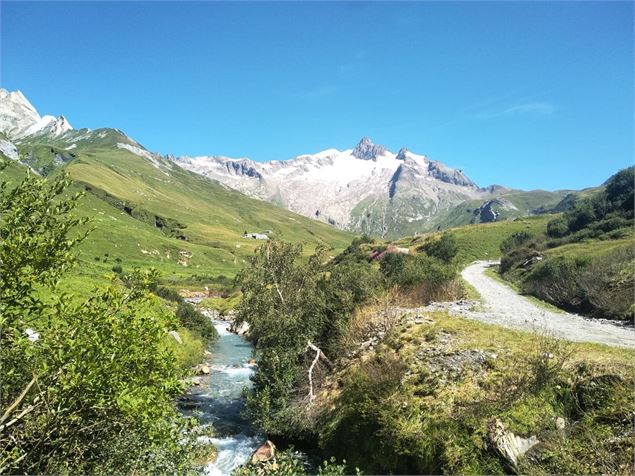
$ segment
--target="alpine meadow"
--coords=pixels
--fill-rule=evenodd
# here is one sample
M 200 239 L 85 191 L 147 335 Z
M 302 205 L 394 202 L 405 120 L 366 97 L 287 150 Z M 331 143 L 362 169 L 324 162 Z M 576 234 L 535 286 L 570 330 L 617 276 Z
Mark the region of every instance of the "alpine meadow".
M 632 2 L 24 2 L 2 0 L 0 14 L 0 474 L 185 474 L 246 476 L 436 474 L 633 474 L 635 467 L 635 314 L 634 15 Z

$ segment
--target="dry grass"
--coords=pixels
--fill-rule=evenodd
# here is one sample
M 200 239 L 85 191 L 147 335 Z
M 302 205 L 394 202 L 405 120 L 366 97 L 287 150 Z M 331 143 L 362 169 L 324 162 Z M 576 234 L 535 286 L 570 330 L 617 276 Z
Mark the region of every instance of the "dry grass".
M 442 285 L 438 285 L 425 282 L 407 290 L 402 291 L 400 295 L 400 302 L 404 305 L 413 306 L 426 305 L 432 302 L 446 302 L 458 300 L 467 296 L 467 292 L 460 279 L 456 279 Z

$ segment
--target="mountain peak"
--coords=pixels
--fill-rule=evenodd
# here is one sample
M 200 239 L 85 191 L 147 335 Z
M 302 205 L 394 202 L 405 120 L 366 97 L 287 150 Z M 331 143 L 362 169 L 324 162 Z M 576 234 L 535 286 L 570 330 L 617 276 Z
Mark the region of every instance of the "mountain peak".
M 396 154 L 396 159 L 399 160 L 405 161 L 407 157 L 406 155 L 409 151 L 407 148 L 403 147 L 399 150 L 399 151 L 397 155 Z
M 376 160 L 378 156 L 382 155 L 386 152 L 386 148 L 383 146 L 374 144 L 369 137 L 363 137 L 352 152 L 352 155 L 360 159 L 365 160 Z
M 14 91 L 13 92 L 0 88 L 0 131 L 6 133 L 10 138 L 18 139 L 35 134 L 49 134 L 55 136 L 60 135 L 72 129 L 67 119 L 63 115 L 57 118 L 47 115 L 41 117 L 37 111 L 20 90 Z

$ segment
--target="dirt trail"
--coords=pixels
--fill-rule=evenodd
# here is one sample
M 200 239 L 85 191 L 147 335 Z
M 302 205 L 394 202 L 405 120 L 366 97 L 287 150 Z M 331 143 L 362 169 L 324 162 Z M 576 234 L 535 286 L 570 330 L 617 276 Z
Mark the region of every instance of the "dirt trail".
M 523 329 L 535 332 L 544 332 L 553 336 L 577 342 L 591 342 L 631 348 L 635 348 L 635 329 L 603 321 L 599 321 L 586 318 L 574 314 L 553 312 L 537 306 L 530 300 L 518 294 L 509 287 L 484 274 L 486 269 L 496 262 L 479 261 L 472 264 L 465 268 L 461 273 L 464 279 L 478 291 L 483 301 L 482 309 L 468 309 L 459 307 L 452 312 L 466 317 L 506 327 Z

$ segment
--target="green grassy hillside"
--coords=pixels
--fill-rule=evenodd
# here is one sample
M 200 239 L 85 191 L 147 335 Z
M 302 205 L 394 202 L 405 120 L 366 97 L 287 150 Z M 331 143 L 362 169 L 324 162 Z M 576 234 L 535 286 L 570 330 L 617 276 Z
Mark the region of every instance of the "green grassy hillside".
M 540 233 L 545 231 L 548 222 L 554 215 L 538 215 L 536 216 L 520 218 L 498 222 L 480 224 L 466 225 L 442 231 L 411 237 L 404 238 L 395 242 L 396 246 L 411 247 L 417 247 L 443 233 L 450 232 L 456 239 L 458 247 L 457 261 L 462 264 L 466 264 L 476 260 L 488 260 L 497 259 L 501 256 L 500 246 L 503 241 L 513 234 L 522 231 L 526 231 L 530 233 Z
M 487 212 L 482 213 L 482 209 L 491 209 L 497 214 L 496 221 L 503 221 L 523 217 L 531 216 L 554 209 L 568 195 L 577 196 L 578 192 L 564 191 L 555 191 L 534 190 L 530 191 L 511 191 L 497 194 L 487 199 L 470 200 L 463 202 L 447 211 L 434 217 L 427 226 L 426 230 L 445 229 L 471 224 L 485 223 L 492 219 L 487 217 Z
M 80 265 L 75 279 L 68 285 L 74 289 L 92 286 L 92 281 L 110 273 L 113 267 L 119 265 L 125 270 L 135 266 L 156 266 L 169 282 L 198 279 L 201 286 L 219 276 L 233 277 L 261 242 L 241 237 L 244 232 L 267 232 L 271 236 L 303 245 L 307 254 L 322 244 L 336 253 L 349 245 L 353 235 L 264 202 L 252 199 L 198 175 L 183 170 L 166 159 L 149 154 L 145 158 L 123 148 L 113 147 L 113 143 L 134 144 L 131 140 L 115 130 L 102 130 L 88 134 L 87 139 L 74 142 L 75 146 L 66 142 L 49 146 L 38 143 L 19 144 L 21 161 L 41 173 L 53 175 L 66 171 L 73 180 L 73 191 L 83 191 L 85 195 L 81 202 L 78 213 L 92 218 L 93 231 L 80 248 Z M 14 162 L 0 174 L 3 180 L 17 180 L 26 168 Z

